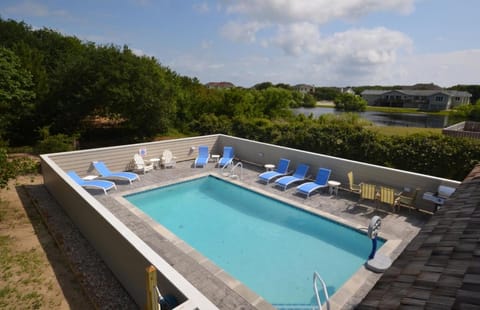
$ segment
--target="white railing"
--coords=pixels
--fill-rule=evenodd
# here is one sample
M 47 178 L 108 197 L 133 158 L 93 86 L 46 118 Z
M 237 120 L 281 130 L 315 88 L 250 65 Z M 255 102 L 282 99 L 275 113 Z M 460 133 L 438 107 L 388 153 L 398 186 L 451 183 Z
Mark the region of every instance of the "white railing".
M 314 272 L 313 277 L 313 282 L 314 290 L 318 306 L 318 309 L 322 310 L 322 302 L 321 304 L 319 293 L 318 294 L 317 279 L 322 284 L 323 292 L 325 296 L 326 300 L 326 305 L 328 310 L 330 310 L 330 306 L 328 293 L 327 288 L 325 283 L 318 273 L 316 272 Z
M 240 169 L 240 180 L 243 180 L 243 166 L 242 162 L 237 162 L 239 163 L 235 164 L 231 170 L 230 175 L 231 178 L 238 178 L 238 175 L 235 174 L 235 171 L 238 166 Z
M 228 167 L 233 167 L 233 161 L 232 161 L 228 164 L 227 164 L 220 168 L 220 174 L 224 176 L 230 176 L 231 172 L 225 171 Z

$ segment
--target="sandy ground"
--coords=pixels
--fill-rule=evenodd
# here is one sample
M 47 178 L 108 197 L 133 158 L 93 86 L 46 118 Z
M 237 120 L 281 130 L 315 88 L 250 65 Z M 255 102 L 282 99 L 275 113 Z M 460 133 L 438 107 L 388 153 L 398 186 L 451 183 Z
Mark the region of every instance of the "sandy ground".
M 0 309 L 85 309 L 92 308 L 90 301 L 83 292 L 79 283 L 69 267 L 68 263 L 46 228 L 33 204 L 27 196 L 23 185 L 29 185 L 42 184 L 43 180 L 41 175 L 20 177 L 10 181 L 8 187 L 0 190 Z

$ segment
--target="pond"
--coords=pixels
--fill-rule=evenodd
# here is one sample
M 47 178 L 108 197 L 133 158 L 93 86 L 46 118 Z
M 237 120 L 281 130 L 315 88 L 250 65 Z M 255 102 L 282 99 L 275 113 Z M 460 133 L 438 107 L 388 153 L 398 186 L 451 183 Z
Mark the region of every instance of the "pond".
M 369 111 L 364 112 L 358 112 L 359 116 L 370 121 L 377 126 L 391 126 L 412 127 L 435 128 L 443 128 L 448 126 L 448 116 L 433 115 L 417 113 L 392 113 Z M 317 107 L 315 108 L 297 108 L 292 110 L 296 114 L 303 114 L 307 115 L 313 114 L 313 116 L 317 117 L 321 115 L 332 113 L 333 114 L 340 114 L 346 112 L 337 111 L 333 108 L 325 107 Z

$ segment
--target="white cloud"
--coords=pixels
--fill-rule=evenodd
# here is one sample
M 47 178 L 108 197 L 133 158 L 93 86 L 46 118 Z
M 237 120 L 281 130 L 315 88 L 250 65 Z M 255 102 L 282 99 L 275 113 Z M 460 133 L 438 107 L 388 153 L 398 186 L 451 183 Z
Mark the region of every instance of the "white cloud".
M 382 27 L 371 29 L 354 29 L 339 33 L 336 33 L 332 36 L 318 42 L 315 53 L 331 62 L 342 64 L 349 66 L 364 66 L 377 65 L 395 62 L 398 50 L 410 50 L 412 45 L 411 39 L 401 32 L 393 31 Z
M 308 53 L 313 51 L 320 40 L 320 33 L 318 27 L 314 24 L 304 22 L 306 23 L 297 23 L 279 27 L 276 37 L 271 40 L 272 44 L 276 45 L 282 48 L 287 54 L 294 55 L 300 55 L 303 53 Z
M 261 23 L 257 22 L 241 23 L 232 21 L 223 26 L 221 30 L 221 35 L 233 41 L 248 43 L 252 43 L 256 41 L 256 33 L 261 29 L 265 27 L 265 25 Z
M 304 72 L 313 76 L 317 74 L 328 73 L 331 79 L 344 79 L 353 80 L 361 78 L 367 75 L 376 74 L 396 62 L 398 53 L 409 52 L 412 47 L 412 40 L 401 32 L 389 30 L 381 27 L 372 29 L 354 29 L 337 33 L 327 37 L 322 36 L 315 25 L 307 23 L 302 23 L 280 27 L 276 37 L 270 41 L 284 50 L 286 54 L 296 56 L 289 62 L 304 63 L 305 67 Z
M 223 0 L 227 12 L 234 14 L 239 14 L 254 20 L 259 20 L 276 23 L 309 22 L 322 24 L 337 19 L 351 19 L 366 15 L 373 12 L 384 11 L 393 11 L 406 14 L 412 11 L 415 0 L 309 0 L 247 0 L 239 1 Z
M 395 63 L 399 52 L 412 50 L 412 40 L 406 35 L 400 32 L 381 27 L 370 29 L 352 29 L 326 36 L 321 33 L 321 27 L 326 23 L 340 19 L 350 20 L 379 11 L 390 11 L 408 13 L 413 10 L 414 0 L 294 0 L 246 0 L 240 2 L 223 0 L 224 9 L 237 19 L 226 24 L 221 31 L 224 36 L 234 41 L 246 43 L 257 43 L 264 48 L 277 47 L 284 51 L 286 55 L 294 56 L 296 64 L 304 62 L 310 67 L 306 71 L 313 72 L 317 70 L 331 71 L 335 68 L 334 75 L 340 79 L 345 76 L 349 79 L 381 71 L 383 67 Z M 265 30 L 260 36 L 260 30 Z
M 52 16 L 56 16 L 65 17 L 69 15 L 67 11 L 63 10 L 53 10 L 42 4 L 37 3 L 32 1 L 25 1 L 12 6 L 5 8 L 5 12 L 9 14 L 41 17 Z
M 480 71 L 480 49 L 454 51 L 446 53 L 434 53 L 411 56 L 407 57 L 399 62 L 399 66 L 403 66 L 403 74 L 395 79 L 406 82 L 410 81 L 413 77 L 417 79 L 416 82 L 432 82 L 445 87 L 461 84 L 480 84 L 480 78 L 478 74 Z

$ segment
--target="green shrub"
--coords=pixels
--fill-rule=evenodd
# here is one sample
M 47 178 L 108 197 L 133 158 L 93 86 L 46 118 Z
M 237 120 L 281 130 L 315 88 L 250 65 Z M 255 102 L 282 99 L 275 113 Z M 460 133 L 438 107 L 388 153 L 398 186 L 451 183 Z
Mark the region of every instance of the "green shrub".
M 361 97 L 357 95 L 346 93 L 341 93 L 335 97 L 334 103 L 335 105 L 335 109 L 343 111 L 356 111 L 360 112 L 365 111 L 367 106 L 367 102 Z
M 461 139 L 434 133 L 428 133 L 401 135 L 386 135 L 364 128 L 362 121 L 354 113 L 340 117 L 332 115 L 316 118 L 299 115 L 289 121 L 235 117 L 232 126 L 233 135 L 245 138 L 343 158 L 441 177 L 458 180 L 462 180 L 480 160 L 480 143 L 472 139 Z
M 39 169 L 39 162 L 33 159 L 26 157 L 22 157 L 11 159 L 8 158 L 7 150 L 4 148 L 0 148 L 0 188 L 3 188 L 7 186 L 9 180 L 21 175 L 29 174 L 34 173 L 38 173 Z
M 76 142 L 77 136 L 70 136 L 63 134 L 50 135 L 48 127 L 44 127 L 39 130 L 39 132 L 42 138 L 36 145 L 36 150 L 38 154 L 51 153 L 58 152 L 71 151 L 75 149 Z

